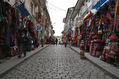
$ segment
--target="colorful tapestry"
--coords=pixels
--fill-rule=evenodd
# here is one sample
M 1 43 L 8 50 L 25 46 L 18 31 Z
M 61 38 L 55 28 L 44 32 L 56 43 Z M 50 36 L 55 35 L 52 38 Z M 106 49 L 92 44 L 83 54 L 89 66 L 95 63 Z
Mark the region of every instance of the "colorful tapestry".
M 116 27 L 116 31 L 118 31 L 119 33 L 119 0 L 116 1 L 115 10 L 115 14 L 114 23 L 114 27 Z

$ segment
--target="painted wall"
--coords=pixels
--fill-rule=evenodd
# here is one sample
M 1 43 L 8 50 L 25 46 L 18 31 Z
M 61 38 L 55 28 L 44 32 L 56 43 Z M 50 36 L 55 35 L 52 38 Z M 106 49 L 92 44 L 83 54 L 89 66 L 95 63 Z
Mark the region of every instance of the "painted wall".
M 34 5 L 32 1 L 33 0 L 25 0 L 25 6 L 28 11 L 29 11 L 30 15 L 33 15 L 34 11 Z
M 5 0 L 3 1 L 7 2 L 12 6 L 15 4 L 16 0 Z

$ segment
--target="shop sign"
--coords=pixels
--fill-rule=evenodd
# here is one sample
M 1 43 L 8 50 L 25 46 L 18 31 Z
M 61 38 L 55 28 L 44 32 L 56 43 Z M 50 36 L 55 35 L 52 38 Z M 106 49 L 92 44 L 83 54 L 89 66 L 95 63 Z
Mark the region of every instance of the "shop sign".
M 37 31 L 41 31 L 42 30 L 42 26 L 37 26 Z
M 78 35 L 80 35 L 80 31 L 78 31 Z

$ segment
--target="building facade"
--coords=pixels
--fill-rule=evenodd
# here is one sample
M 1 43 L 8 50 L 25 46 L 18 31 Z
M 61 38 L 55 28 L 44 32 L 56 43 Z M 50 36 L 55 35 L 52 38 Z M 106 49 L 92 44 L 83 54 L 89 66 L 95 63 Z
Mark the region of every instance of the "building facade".
M 92 7 L 100 0 L 78 0 L 74 8 L 72 13 L 70 14 L 72 15 L 68 15 L 66 13 L 66 15 L 71 18 L 67 18 L 70 22 L 70 26 L 71 30 L 69 31 L 68 29 L 67 31 L 65 30 L 70 28 L 66 27 L 68 23 L 68 22 L 65 23 L 64 26 L 64 31 L 67 35 L 70 31 L 71 33 L 70 34 L 72 35 L 70 35 L 74 41 L 75 45 L 79 45 L 80 43 L 79 44 L 80 40 L 79 42 L 80 36 L 80 29 L 83 23 L 84 19 L 88 13 L 92 10 Z

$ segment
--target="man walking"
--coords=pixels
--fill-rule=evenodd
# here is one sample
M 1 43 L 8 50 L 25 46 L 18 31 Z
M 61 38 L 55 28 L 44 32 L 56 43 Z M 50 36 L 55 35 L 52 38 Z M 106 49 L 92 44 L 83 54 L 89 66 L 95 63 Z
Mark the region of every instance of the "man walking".
M 18 36 L 18 46 L 19 48 L 18 57 L 21 58 L 23 52 L 25 58 L 26 54 L 26 48 L 27 44 L 26 46 L 27 42 L 27 37 L 24 32 L 25 31 L 21 31 L 19 35 Z
M 57 37 L 56 40 L 56 46 L 58 42 L 58 41 Z
M 67 46 L 67 40 L 65 38 L 64 42 L 66 48 Z
M 43 41 L 44 43 L 43 38 L 41 38 L 41 46 L 43 47 L 44 46 L 43 43 Z
M 72 42 L 72 38 L 70 36 L 69 40 L 69 44 L 71 48 Z

